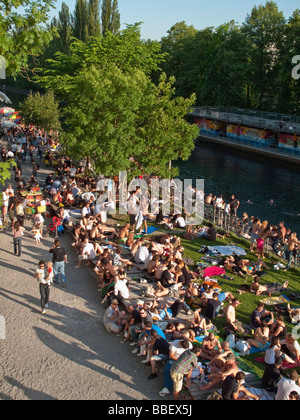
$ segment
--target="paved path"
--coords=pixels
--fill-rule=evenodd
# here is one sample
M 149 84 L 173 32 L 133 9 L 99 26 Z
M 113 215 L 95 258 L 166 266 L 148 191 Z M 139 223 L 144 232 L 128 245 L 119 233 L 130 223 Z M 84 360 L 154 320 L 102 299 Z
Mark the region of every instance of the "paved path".
M 150 382 L 146 379 L 150 372 L 150 368 L 141 364 L 141 359 L 131 353 L 132 347 L 120 343 L 121 338 L 106 332 L 103 327 L 102 320 L 104 312 L 97 289 L 97 282 L 90 269 L 84 266 L 79 270 L 75 268 L 76 256 L 69 235 L 64 235 L 61 240 L 62 244 L 67 250 L 69 262 L 66 269 L 68 285 L 66 289 L 59 287 L 52 287 L 49 309 L 45 315 L 41 315 L 38 282 L 32 277 L 39 259 L 50 260 L 48 250 L 53 243 L 51 237 L 43 238 L 41 245 L 36 245 L 29 233 L 31 227 L 28 223 L 23 243 L 23 252 L 21 258 L 13 255 L 12 232 L 0 233 L 0 315 L 6 319 L 6 338 L 0 340 L 0 400 L 43 400 L 47 399 L 98 400 L 126 400 L 159 399 L 158 392 L 162 387 L 162 376 Z M 42 178 L 47 174 L 44 169 Z

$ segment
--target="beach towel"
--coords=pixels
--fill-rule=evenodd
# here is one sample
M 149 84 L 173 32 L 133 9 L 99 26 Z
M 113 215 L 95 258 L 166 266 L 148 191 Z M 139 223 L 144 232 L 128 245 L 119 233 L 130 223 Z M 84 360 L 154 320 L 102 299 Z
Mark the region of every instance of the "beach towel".
M 225 269 L 221 268 L 222 267 L 211 266 L 206 268 L 203 273 L 206 276 L 204 277 L 209 277 L 220 276 L 224 274 L 225 274 Z
M 260 401 L 274 400 L 274 399 L 266 390 L 258 388 L 254 388 L 250 386 L 245 386 L 246 389 L 250 392 L 258 397 L 262 397 L 260 399 Z M 241 396 L 243 395 L 241 392 Z
M 207 252 L 210 254 L 214 255 L 229 256 L 235 254 L 240 256 L 244 256 L 248 254 L 246 252 L 243 248 L 235 246 L 208 246 L 207 248 Z
M 283 304 L 288 302 L 288 299 L 283 295 L 284 296 L 279 296 L 269 297 L 262 300 L 260 301 L 264 304 L 270 306 L 274 306 L 279 304 Z
M 265 347 L 266 348 L 261 349 L 253 346 L 252 348 L 251 346 L 250 353 L 251 354 L 253 354 L 265 352 L 268 348 L 270 344 L 269 342 Z
M 283 361 L 282 368 L 282 369 L 286 370 L 287 369 L 291 369 L 295 368 L 300 367 L 300 363 L 296 363 L 292 364 L 284 362 Z M 255 360 L 260 363 L 265 363 L 264 361 L 264 357 L 258 357 L 260 358 L 256 358 Z
M 147 235 L 148 235 L 157 231 L 161 229 L 155 227 L 149 226 L 148 225 L 147 231 Z M 143 230 L 142 233 L 145 234 L 145 230 Z

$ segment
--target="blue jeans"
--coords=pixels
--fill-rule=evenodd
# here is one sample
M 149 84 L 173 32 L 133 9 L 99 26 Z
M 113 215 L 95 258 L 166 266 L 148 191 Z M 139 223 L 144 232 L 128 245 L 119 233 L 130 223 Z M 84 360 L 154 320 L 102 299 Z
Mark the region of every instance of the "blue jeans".
M 164 388 L 168 388 L 170 391 L 173 386 L 173 380 L 171 379 L 170 372 L 172 366 L 175 360 L 169 359 L 165 365 L 164 371 L 163 374 L 163 386 Z
M 20 236 L 19 238 L 15 238 L 13 239 L 14 247 L 14 254 L 20 256 L 21 256 L 22 244 L 22 239 Z
M 291 265 L 293 261 L 294 255 L 294 251 L 290 251 L 286 250 L 285 253 L 285 258 L 288 262 L 288 264 L 286 268 L 288 270 L 289 270 Z
M 54 277 L 54 282 L 57 283 L 59 282 L 58 277 L 60 272 L 60 274 L 62 279 L 62 283 L 66 284 L 65 271 L 65 262 L 63 261 L 61 262 L 55 262 L 53 267 Z

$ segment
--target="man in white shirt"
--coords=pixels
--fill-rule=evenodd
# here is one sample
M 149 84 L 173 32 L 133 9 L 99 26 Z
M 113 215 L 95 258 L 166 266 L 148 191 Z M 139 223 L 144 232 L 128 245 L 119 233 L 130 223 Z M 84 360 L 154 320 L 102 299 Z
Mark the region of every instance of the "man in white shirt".
M 172 342 L 171 342 L 169 350 L 169 359 L 166 364 L 164 370 L 163 377 L 164 379 L 163 388 L 159 393 L 160 396 L 163 397 L 169 394 L 171 389 L 173 385 L 173 382 L 170 376 L 170 372 L 173 362 L 178 359 L 181 354 L 188 350 L 192 349 L 192 343 L 185 339 L 181 340 L 176 340 Z
M 84 217 L 89 214 L 91 213 L 90 206 L 89 202 L 88 204 L 87 202 L 84 207 L 82 209 L 81 213 L 82 217 Z
M 284 378 L 283 378 L 278 382 L 277 387 L 277 393 L 275 397 L 275 400 L 289 400 L 289 396 L 292 391 L 296 391 L 300 397 L 300 378 L 296 370 L 294 370 L 290 373 L 289 378 L 290 379 Z
M 184 228 L 186 225 L 184 218 L 180 215 L 178 215 L 175 222 L 175 226 L 178 226 L 180 228 Z
M 138 264 L 145 264 L 147 259 L 149 255 L 149 249 L 150 243 L 146 243 L 142 245 L 137 249 L 134 259 L 135 257 L 135 262 Z
M 9 199 L 8 188 L 4 188 L 2 195 L 2 200 L 3 204 L 2 209 L 3 221 L 4 221 L 7 214 L 8 208 Z
M 120 333 L 122 329 L 122 325 L 125 314 L 125 312 L 119 310 L 118 305 L 118 301 L 115 299 L 113 299 L 110 306 L 109 307 L 105 312 L 104 316 L 103 321 L 105 327 L 108 332 Z
M 81 264 L 81 262 L 84 260 L 88 261 L 88 265 L 90 265 L 90 261 L 95 260 L 96 260 L 97 256 L 95 251 L 94 246 L 92 243 L 90 243 L 88 238 L 86 238 L 83 243 L 82 249 L 80 254 L 78 258 L 78 266 L 77 264 L 76 268 L 80 268 Z
M 129 299 L 130 294 L 127 285 L 127 279 L 125 278 L 120 278 L 118 275 L 115 279 L 114 294 L 116 298 L 120 298 L 120 300 L 127 299 Z

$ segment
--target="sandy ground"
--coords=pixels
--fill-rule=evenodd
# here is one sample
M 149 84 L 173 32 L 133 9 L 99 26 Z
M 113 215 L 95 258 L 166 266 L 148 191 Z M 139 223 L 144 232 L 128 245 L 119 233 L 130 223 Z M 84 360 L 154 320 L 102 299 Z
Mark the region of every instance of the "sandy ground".
M 23 243 L 23 252 L 20 258 L 13 254 L 12 234 L 9 229 L 0 235 L 0 320 L 5 320 L 5 338 L 2 331 L 0 342 L 1 355 L 0 364 L 0 400 L 160 400 L 158 393 L 162 386 L 162 376 L 150 381 L 146 378 L 150 373 L 150 367 L 141 364 L 141 359 L 131 353 L 132 347 L 126 344 L 121 344 L 121 337 L 107 333 L 102 324 L 104 309 L 100 302 L 96 280 L 90 269 L 83 265 L 81 269 L 75 269 L 77 259 L 69 235 L 63 235 L 61 241 L 67 252 L 69 261 L 66 268 L 68 286 L 64 289 L 60 286 L 52 287 L 49 308 L 45 316 L 41 314 L 38 282 L 32 277 L 39 259 L 52 260 L 48 251 L 54 240 L 48 237 L 42 239 L 42 243 L 38 246 L 29 233 L 31 226 L 28 222 Z M 39 179 L 45 179 L 46 169 L 39 171 Z M 29 178 L 30 165 L 26 164 L 25 179 Z

